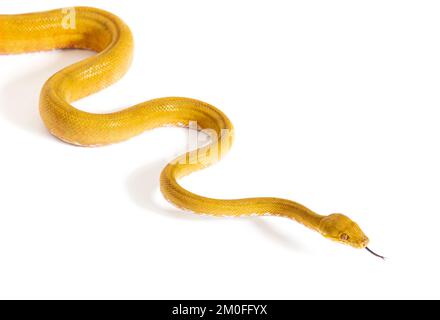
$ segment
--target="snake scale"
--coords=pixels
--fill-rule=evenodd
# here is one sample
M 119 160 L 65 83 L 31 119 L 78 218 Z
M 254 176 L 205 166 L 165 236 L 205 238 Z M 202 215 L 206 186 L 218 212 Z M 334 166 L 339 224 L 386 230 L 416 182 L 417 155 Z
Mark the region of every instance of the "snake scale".
M 211 105 L 194 99 L 179 97 L 170 97 L 151 100 L 117 112 L 102 114 L 95 114 L 76 109 L 71 103 L 97 92 L 119 80 L 126 72 L 130 66 L 133 54 L 133 38 L 129 27 L 118 17 L 110 13 L 99 9 L 86 7 L 75 7 L 28 14 L 0 15 L 0 54 L 17 54 L 58 49 L 78 48 L 95 51 L 96 55 L 67 67 L 54 75 L 44 84 L 40 97 L 40 112 L 42 120 L 50 133 L 64 142 L 81 146 L 100 146 L 120 142 L 140 134 L 147 130 L 163 126 L 189 127 L 191 122 L 196 122 L 198 130 L 209 129 L 215 133 L 215 138 L 199 149 L 187 152 L 168 164 L 161 173 L 160 188 L 165 198 L 177 207 L 196 213 L 223 216 L 269 215 L 289 218 L 298 222 L 332 240 L 357 248 L 365 248 L 374 254 L 367 246 L 369 241 L 357 224 L 343 214 L 320 215 L 298 203 L 284 199 L 271 197 L 238 199 L 214 199 L 201 196 L 184 189 L 178 182 L 180 178 L 211 165 L 221 159 L 229 150 L 233 141 L 234 131 L 231 122 L 223 112 Z M 66 25 L 66 18 L 70 13 L 70 24 Z

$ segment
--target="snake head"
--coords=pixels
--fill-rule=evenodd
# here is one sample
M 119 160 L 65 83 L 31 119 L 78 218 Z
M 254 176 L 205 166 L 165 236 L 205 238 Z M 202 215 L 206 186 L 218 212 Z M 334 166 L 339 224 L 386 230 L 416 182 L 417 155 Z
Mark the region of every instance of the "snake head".
M 363 232 L 358 225 L 349 218 L 344 215 L 340 214 L 333 214 L 323 217 L 319 225 L 319 232 L 325 237 L 334 241 L 356 248 L 363 249 L 367 247 L 369 240 L 367 236 Z

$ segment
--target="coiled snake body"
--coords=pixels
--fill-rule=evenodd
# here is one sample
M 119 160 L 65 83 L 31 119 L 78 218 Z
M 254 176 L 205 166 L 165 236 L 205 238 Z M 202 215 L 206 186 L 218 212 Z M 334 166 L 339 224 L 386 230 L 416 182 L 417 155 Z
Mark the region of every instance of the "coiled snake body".
M 166 199 L 178 207 L 197 213 L 224 216 L 270 215 L 290 218 L 320 233 L 327 238 L 358 248 L 367 248 L 368 240 L 357 224 L 344 215 L 338 214 L 322 216 L 293 201 L 277 198 L 254 198 L 227 200 L 208 198 L 190 192 L 179 185 L 178 180 L 184 176 L 214 163 L 227 153 L 233 141 L 233 127 L 229 119 L 218 109 L 204 102 L 192 99 L 179 97 L 162 98 L 144 102 L 121 111 L 105 114 L 95 114 L 79 110 L 73 107 L 71 103 L 101 90 L 117 81 L 126 73 L 132 60 L 133 46 L 132 33 L 126 24 L 113 14 L 94 8 L 79 7 L 71 9 L 73 27 L 66 26 L 65 21 L 68 11 L 62 9 L 38 13 L 14 15 L 0 15 L 0 54 L 16 54 L 57 49 L 78 48 L 96 51 L 97 55 L 70 66 L 55 74 L 45 84 L 40 95 L 40 113 L 45 125 L 52 135 L 68 143 L 83 146 L 97 146 L 110 144 L 126 140 L 147 130 L 162 126 L 189 126 L 190 122 L 195 121 L 200 129 L 210 129 L 217 135 L 209 144 L 195 151 L 188 152 L 166 166 L 161 175 L 160 182 L 162 192 Z

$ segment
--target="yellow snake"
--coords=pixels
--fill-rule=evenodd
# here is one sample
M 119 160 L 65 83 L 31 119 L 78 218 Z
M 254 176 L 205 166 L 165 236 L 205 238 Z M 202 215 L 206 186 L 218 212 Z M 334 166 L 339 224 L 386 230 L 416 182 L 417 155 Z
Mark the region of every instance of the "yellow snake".
M 188 127 L 191 122 L 197 122 L 198 130 L 210 129 L 212 133 L 210 144 L 186 153 L 167 165 L 161 174 L 160 183 L 162 192 L 165 198 L 177 207 L 197 213 L 218 216 L 271 215 L 292 219 L 318 232 L 327 238 L 357 248 L 367 248 L 368 239 L 357 224 L 342 214 L 320 215 L 297 203 L 289 200 L 269 197 L 226 200 L 209 198 L 195 194 L 185 189 L 178 183 L 179 179 L 191 173 L 204 168 L 220 160 L 230 149 L 233 139 L 233 126 L 225 114 L 216 108 L 202 101 L 180 97 L 170 97 L 151 100 L 117 112 L 105 114 L 96 114 L 82 111 L 73 107 L 71 103 L 97 92 L 119 80 L 127 71 L 131 63 L 133 51 L 133 38 L 129 27 L 117 16 L 99 9 L 84 7 L 77 7 L 37 13 L 10 15 L 0 15 L 0 54 L 15 54 L 58 49 L 78 48 L 96 51 L 96 55 L 70 66 L 55 74 L 45 83 L 40 95 L 40 113 L 45 125 L 52 135 L 68 143 L 81 146 L 98 146 L 111 144 L 126 140 L 147 130 L 163 126 Z

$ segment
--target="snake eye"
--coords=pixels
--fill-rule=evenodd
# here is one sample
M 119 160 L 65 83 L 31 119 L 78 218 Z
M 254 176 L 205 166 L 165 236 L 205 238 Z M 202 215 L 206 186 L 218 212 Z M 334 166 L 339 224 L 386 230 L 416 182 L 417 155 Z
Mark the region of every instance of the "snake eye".
M 340 239 L 343 241 L 345 241 L 349 240 L 349 236 L 347 234 L 343 233 L 340 235 Z

